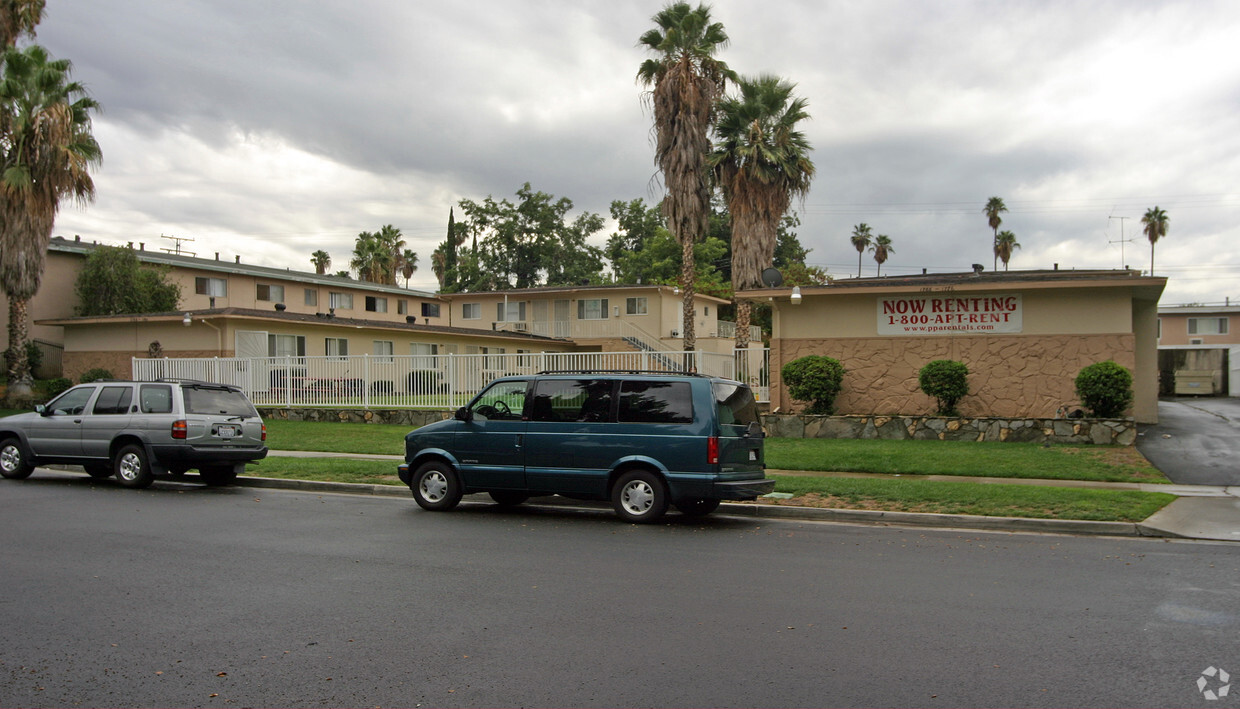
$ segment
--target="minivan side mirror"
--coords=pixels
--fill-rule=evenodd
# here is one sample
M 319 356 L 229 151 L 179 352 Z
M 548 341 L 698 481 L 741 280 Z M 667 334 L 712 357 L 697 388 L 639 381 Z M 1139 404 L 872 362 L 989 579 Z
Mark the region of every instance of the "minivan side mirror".
M 472 412 L 466 407 L 459 407 L 455 413 L 454 419 L 467 422 L 473 420 Z

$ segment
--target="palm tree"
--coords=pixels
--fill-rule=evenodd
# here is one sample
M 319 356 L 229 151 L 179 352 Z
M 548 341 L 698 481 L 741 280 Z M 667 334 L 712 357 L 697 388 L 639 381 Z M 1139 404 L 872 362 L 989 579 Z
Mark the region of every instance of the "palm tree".
M 1144 224 L 1143 230 L 1151 244 L 1151 262 L 1150 275 L 1153 276 L 1155 243 L 1167 235 L 1169 228 L 1169 218 L 1166 211 L 1156 206 L 1147 211 L 1140 221 Z
M 1010 259 L 1014 250 L 1018 249 L 1022 246 L 1016 241 L 1016 237 L 1013 232 L 1006 230 L 997 234 L 995 244 L 995 249 L 998 259 L 1002 260 L 1007 272 Z
M 316 274 L 321 275 L 326 274 L 327 270 L 330 266 L 332 261 L 329 253 L 323 250 L 316 250 L 312 255 L 311 261 L 316 270 Z
M 32 45 L 23 50 L 7 49 L 3 55 L 3 80 L 0 84 L 0 150 L 4 159 L 0 175 L 0 284 L 9 300 L 9 329 L 8 398 L 12 401 L 30 396 L 32 383 L 28 360 L 24 355 L 28 339 L 28 303 L 40 286 L 45 256 L 61 200 L 69 196 L 82 203 L 94 198 L 94 185 L 88 170 L 101 161 L 101 151 L 91 132 L 90 111 L 99 109 L 80 83 L 68 81 L 72 63 L 51 58 L 43 47 Z
M 994 240 L 992 243 L 994 254 L 994 262 L 991 270 L 997 270 L 997 264 L 999 256 L 998 249 L 998 228 L 1002 222 L 1000 214 L 1008 211 L 1004 202 L 1000 197 L 992 196 L 983 209 L 983 213 L 988 217 L 988 224 L 992 229 L 994 233 Z
M 877 265 L 876 276 L 881 275 L 881 266 L 887 260 L 889 255 L 894 253 L 891 240 L 887 235 L 880 234 L 875 237 L 871 250 Z
M 34 36 L 35 32 L 34 28 L 42 19 L 44 12 L 45 0 L 0 0 L 0 49 L 14 47 L 18 38 L 25 33 Z
M 754 79 L 740 79 L 740 97 L 723 99 L 719 106 L 719 120 L 715 129 L 718 141 L 708 163 L 725 196 L 732 222 L 732 282 L 734 292 L 759 286 L 762 269 L 772 266 L 780 222 L 794 196 L 804 197 L 816 169 L 809 157 L 811 146 L 802 132 L 795 129 L 798 122 L 809 118 L 805 99 L 792 97 L 794 85 L 775 76 L 765 75 Z M 749 302 L 737 299 L 736 308 L 736 349 L 748 349 L 751 306 Z
M 419 258 L 417 253 L 409 249 L 405 249 L 401 255 L 400 262 L 401 264 L 400 269 L 402 274 L 405 279 L 405 287 L 408 288 L 408 282 L 412 275 L 416 272 Z
M 374 236 L 389 254 L 388 258 L 383 259 L 383 269 L 380 275 L 380 282 L 391 285 L 396 285 L 396 274 L 402 270 L 402 262 L 403 250 L 406 243 L 400 230 L 389 224 L 383 226 Z
M 683 293 L 684 351 L 697 349 L 694 322 L 695 300 L 695 271 L 694 244 L 706 233 L 710 211 L 710 193 L 706 179 L 705 160 L 710 147 L 709 132 L 718 98 L 723 95 L 728 80 L 735 80 L 735 73 L 714 55 L 729 42 L 722 24 L 711 22 L 709 6 L 700 5 L 694 10 L 686 1 L 668 5 L 651 19 L 658 26 L 639 37 L 639 43 L 658 55 L 641 63 L 637 77 L 642 86 L 652 87 L 650 98 L 653 108 L 657 159 L 668 193 L 663 203 L 667 226 L 681 245 L 682 265 L 680 283 Z
M 860 223 L 854 227 L 850 240 L 852 244 L 859 254 L 858 271 L 858 277 L 861 278 L 861 269 L 862 257 L 865 252 L 872 244 L 872 231 L 870 226 L 865 223 Z
M 352 259 L 349 264 L 357 273 L 359 280 L 377 283 L 385 283 L 384 277 L 388 270 L 391 253 L 375 234 L 370 232 L 360 232 L 356 240 Z

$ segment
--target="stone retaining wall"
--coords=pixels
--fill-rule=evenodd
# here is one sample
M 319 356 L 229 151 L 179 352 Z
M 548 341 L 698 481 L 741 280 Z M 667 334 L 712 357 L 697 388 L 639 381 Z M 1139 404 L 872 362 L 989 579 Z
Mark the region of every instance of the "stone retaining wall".
M 1136 439 L 1136 423 L 1133 419 L 957 418 L 922 416 L 826 416 L 783 414 L 767 414 L 762 419 L 768 436 L 801 438 L 986 441 L 1132 445 Z
M 455 411 L 426 409 L 366 410 L 356 409 L 314 408 L 279 408 L 259 407 L 259 413 L 266 420 L 277 420 L 358 423 L 394 424 L 409 426 L 411 430 L 434 422 L 452 417 Z

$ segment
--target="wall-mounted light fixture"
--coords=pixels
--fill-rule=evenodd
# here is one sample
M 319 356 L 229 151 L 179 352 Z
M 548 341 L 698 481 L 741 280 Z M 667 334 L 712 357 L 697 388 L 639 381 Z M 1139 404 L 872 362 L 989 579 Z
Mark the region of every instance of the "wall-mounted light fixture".
M 801 304 L 802 298 L 801 292 L 799 286 L 794 286 L 792 290 L 790 298 L 791 304 L 796 305 Z
M 187 327 L 191 326 L 192 322 L 192 318 L 190 313 L 186 312 L 183 317 L 182 322 L 183 326 Z

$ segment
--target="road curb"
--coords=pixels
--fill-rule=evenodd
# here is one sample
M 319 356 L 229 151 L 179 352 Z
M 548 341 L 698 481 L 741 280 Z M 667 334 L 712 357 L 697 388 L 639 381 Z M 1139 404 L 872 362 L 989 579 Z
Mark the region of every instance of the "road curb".
M 1140 523 L 1024 518 L 841 509 L 725 502 L 718 511 L 723 514 L 774 519 L 815 521 L 882 526 L 969 529 L 983 531 L 1138 537 L 1144 536 L 1163 537 L 1180 536 L 1158 529 L 1145 527 Z M 239 477 L 235 484 L 239 486 L 344 494 L 368 494 L 387 497 L 406 497 L 411 495 L 406 486 L 326 482 L 254 477 Z

